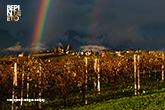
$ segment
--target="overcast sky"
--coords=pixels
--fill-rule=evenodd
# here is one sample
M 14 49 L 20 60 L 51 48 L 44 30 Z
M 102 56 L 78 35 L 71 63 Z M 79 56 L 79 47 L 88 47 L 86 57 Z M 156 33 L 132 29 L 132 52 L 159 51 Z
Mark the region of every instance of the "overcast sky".
M 69 39 L 63 34 L 68 30 L 74 30 L 78 32 L 84 32 L 92 34 L 96 37 L 99 35 L 106 35 L 104 38 L 108 44 L 116 46 L 121 45 L 126 45 L 130 47 L 135 47 L 143 49 L 163 50 L 165 46 L 165 11 L 164 13 L 165 7 L 165 0 L 53 0 L 50 9 L 48 19 L 45 30 L 44 41 L 51 42 L 52 40 L 57 43 L 62 39 Z M 27 31 L 29 34 L 29 39 L 31 39 L 31 35 L 33 31 L 38 12 L 39 7 L 42 0 L 0 0 L 0 29 L 5 29 L 9 31 L 13 36 L 20 30 Z M 6 9 L 7 5 L 14 5 L 21 5 L 21 12 L 22 16 L 18 22 L 7 22 L 6 17 Z M 104 44 L 102 44 L 102 40 L 98 40 L 95 38 L 88 40 L 89 46 L 90 44 L 104 46 Z

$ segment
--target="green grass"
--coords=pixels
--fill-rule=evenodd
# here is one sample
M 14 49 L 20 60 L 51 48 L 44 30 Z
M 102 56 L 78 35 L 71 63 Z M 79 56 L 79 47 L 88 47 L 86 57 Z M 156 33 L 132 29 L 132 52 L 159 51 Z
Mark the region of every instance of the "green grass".
M 134 96 L 134 89 L 133 80 L 129 82 L 125 81 L 124 85 L 118 82 L 116 82 L 116 90 L 113 90 L 113 83 L 108 84 L 108 85 L 103 81 L 101 81 L 101 94 L 97 94 L 97 99 L 94 95 L 93 85 L 93 81 L 89 81 L 88 86 L 88 104 L 90 105 L 84 105 L 83 103 L 81 90 L 78 88 L 74 88 L 69 90 L 67 94 L 66 105 L 66 107 L 64 107 L 64 102 L 62 97 L 61 94 L 57 88 L 53 89 L 52 91 L 50 90 L 46 91 L 42 93 L 42 99 L 46 100 L 42 105 L 43 110 L 65 109 L 68 110 L 84 110 L 88 109 L 88 110 L 92 109 L 107 110 L 105 109 L 112 110 L 122 110 L 126 109 L 127 110 L 146 109 L 150 110 L 151 109 L 155 110 L 159 109 L 161 110 L 165 109 L 165 82 L 155 80 L 154 78 L 149 78 L 145 77 L 147 78 L 141 78 L 141 87 L 140 91 L 141 95 L 139 96 Z M 35 102 L 25 102 L 23 107 L 20 106 L 21 109 L 35 109 L 36 105 L 35 106 Z M 11 95 L 7 96 L 9 97 L 4 97 L 4 102 L 1 109 L 11 109 L 11 102 L 5 102 L 6 99 L 11 97 Z M 26 93 L 23 94 L 26 95 Z
M 151 94 L 139 96 L 129 97 L 125 97 L 117 99 L 111 99 L 107 101 L 96 103 L 84 106 L 68 108 L 64 110 L 89 110 L 93 109 L 98 110 L 145 110 L 143 109 L 150 110 L 164 110 L 165 108 L 165 89 L 161 89 L 160 91 L 159 89 L 159 92 Z

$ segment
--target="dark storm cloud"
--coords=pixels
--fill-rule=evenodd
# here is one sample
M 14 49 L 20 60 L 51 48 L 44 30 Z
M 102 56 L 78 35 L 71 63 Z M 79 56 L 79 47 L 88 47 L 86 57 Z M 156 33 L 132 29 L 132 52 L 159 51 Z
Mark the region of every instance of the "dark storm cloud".
M 49 15 L 47 24 L 45 32 L 45 41 L 52 41 L 58 43 L 59 38 L 67 41 L 68 37 L 62 33 L 64 33 L 68 30 L 75 30 L 79 32 L 87 32 L 91 33 L 95 35 L 107 34 L 106 41 L 111 45 L 117 46 L 123 44 L 121 45 L 125 45 L 147 49 L 163 49 L 165 39 L 162 37 L 157 38 L 153 38 L 153 35 L 149 34 L 151 28 L 143 28 L 141 27 L 151 26 L 157 24 L 159 30 L 159 24 L 165 24 L 165 16 L 164 12 L 165 8 L 165 1 L 163 0 L 104 0 L 53 0 Z M 21 5 L 22 15 L 20 18 L 19 22 L 6 22 L 6 5 L 11 1 L 5 2 L 7 1 L 0 1 L 1 10 L 3 9 L 5 10 L 0 12 L 0 29 L 7 29 L 14 33 L 19 30 L 28 30 L 31 34 L 34 28 L 35 20 L 39 6 L 40 0 L 28 0 L 24 1 L 17 2 L 19 1 L 10 2 Z M 95 40 L 90 39 L 87 41 L 91 42 L 96 41 L 91 44 L 101 45 L 104 40 L 100 40 L 100 42 L 94 38 Z M 159 35 L 158 30 L 154 33 Z M 149 33 L 144 35 L 143 33 Z
M 17 37 L 16 34 L 17 36 L 18 31 L 25 31 L 29 33 L 24 37 L 29 37 L 30 39 L 30 36 L 29 36 L 32 31 L 35 21 L 34 20 L 35 16 L 37 12 L 36 7 L 38 7 L 38 2 L 30 1 L 24 1 L 12 0 L 12 1 L 7 0 L 5 1 L 0 3 L 0 7 L 2 7 L 1 9 L 2 11 L 0 12 L 1 14 L 0 13 L 0 18 L 3 19 L 1 23 L 0 28 L 1 29 L 9 30 L 9 32 L 12 36 Z M 7 16 L 6 18 L 7 10 L 7 5 L 20 5 L 21 12 L 21 16 L 19 17 L 19 21 L 15 22 L 16 21 L 10 21 L 12 22 L 7 21 Z

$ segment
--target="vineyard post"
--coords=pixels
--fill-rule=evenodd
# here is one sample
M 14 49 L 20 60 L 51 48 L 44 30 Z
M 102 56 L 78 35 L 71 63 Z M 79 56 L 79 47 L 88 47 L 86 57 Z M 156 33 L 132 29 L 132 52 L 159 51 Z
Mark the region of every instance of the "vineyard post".
M 39 106 L 38 104 L 39 108 L 40 110 L 41 108 L 41 94 L 42 90 L 41 85 L 41 73 L 42 75 L 41 68 L 42 70 L 41 66 L 41 62 L 39 65 L 39 86 L 40 90 L 39 95 Z
M 35 100 L 36 96 L 38 89 L 37 87 L 38 79 L 36 79 L 35 87 L 34 96 L 33 96 Z M 39 103 L 35 102 L 37 107 L 38 109 L 38 104 Z M 38 74 L 36 74 L 36 78 L 38 78 Z M 36 92 L 36 90 L 37 90 L 37 91 Z
M 15 93 L 15 99 L 17 100 L 18 89 L 17 86 L 17 63 L 15 63 L 14 66 L 15 78 L 15 90 L 16 88 Z M 18 102 L 16 100 L 16 105 L 15 109 L 17 110 L 18 108 Z
M 138 79 L 137 84 L 138 82 L 138 95 L 140 95 L 140 90 L 139 92 L 140 88 L 140 69 L 139 71 L 140 67 L 140 60 L 139 62 L 140 58 L 140 55 L 138 55 L 138 71 L 137 75 Z
M 143 70 L 143 77 L 144 79 L 145 71 L 145 70 Z
M 151 73 L 149 69 L 149 79 L 151 77 Z
M 98 85 L 97 87 L 98 91 L 98 94 L 100 94 L 100 60 L 98 58 L 98 79 L 97 77 L 98 81 Z
M 134 54 L 134 85 L 135 91 L 135 95 L 137 95 L 137 82 L 136 75 L 137 77 L 136 68 L 136 54 Z
M 164 53 L 162 51 L 162 62 L 163 60 L 162 65 L 162 81 L 164 81 Z
M 29 99 L 29 71 L 27 74 L 27 99 Z M 29 103 L 28 104 L 29 106 Z
M 24 83 L 24 72 L 23 70 L 22 77 L 22 82 L 21 95 L 21 101 L 20 105 L 24 104 L 23 103 L 22 99 L 23 101 L 23 95 Z M 24 70 L 24 66 L 23 64 L 23 68 Z
M 97 88 L 96 83 L 96 78 L 97 66 L 97 58 L 95 58 L 94 69 L 94 86 L 95 98 L 96 96 L 96 86 Z
M 36 94 L 37 94 L 36 90 L 39 89 L 37 87 L 38 79 L 37 79 L 36 80 L 34 87 L 35 89 L 33 96 L 34 100 L 36 98 Z M 38 77 L 38 74 L 36 74 L 36 78 L 39 78 Z
M 88 60 L 86 56 L 85 60 L 86 64 L 85 62 L 86 66 L 86 70 L 85 81 L 85 87 L 86 91 L 85 98 L 85 103 L 87 106 L 87 97 L 88 93 L 87 89 L 88 85 L 87 87 L 88 77 L 88 69 L 87 71 L 88 67 Z
M 35 99 L 35 97 L 36 93 L 34 92 L 33 98 Z M 37 88 L 37 84 L 35 84 L 35 91 Z M 38 76 L 37 75 L 37 77 L 38 77 Z
M 28 55 L 28 60 L 30 60 L 30 55 Z
M 156 71 L 156 67 L 154 70 L 155 74 L 154 77 L 155 75 L 155 79 L 157 79 Z
M 14 72 L 13 78 L 13 82 L 12 95 L 12 110 L 14 110 L 14 92 L 15 80 L 15 74 Z
M 29 71 L 27 74 L 27 99 L 29 99 Z M 30 54 L 28 57 L 28 60 L 30 60 Z
M 27 74 L 27 99 L 29 99 L 29 71 Z
M 14 100 L 15 92 L 14 88 L 15 88 L 16 77 L 15 64 L 14 65 L 14 72 L 13 79 L 13 83 L 12 96 L 12 110 L 14 110 Z

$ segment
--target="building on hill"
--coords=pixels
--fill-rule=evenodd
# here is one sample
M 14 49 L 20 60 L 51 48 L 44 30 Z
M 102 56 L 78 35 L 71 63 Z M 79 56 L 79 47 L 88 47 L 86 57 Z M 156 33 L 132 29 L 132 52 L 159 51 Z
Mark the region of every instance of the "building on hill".
M 68 52 L 70 48 L 70 45 L 68 43 L 67 50 Z
M 81 52 L 81 55 L 84 55 L 84 52 Z
M 22 52 L 22 53 L 17 56 L 19 57 L 23 57 L 24 56 L 24 52 Z
M 62 49 L 62 53 L 64 53 L 64 49 Z
M 90 51 L 86 51 L 85 54 L 87 56 L 93 54 L 92 50 Z
M 66 54 L 69 54 L 70 52 L 71 51 L 66 51 Z
M 101 57 L 105 56 L 106 52 L 102 51 L 99 51 L 99 55 L 103 56 Z
M 150 51 L 147 53 L 151 53 L 149 54 L 154 53 L 155 53 L 155 51 Z
M 115 53 L 119 56 L 121 56 L 121 51 L 116 51 Z

